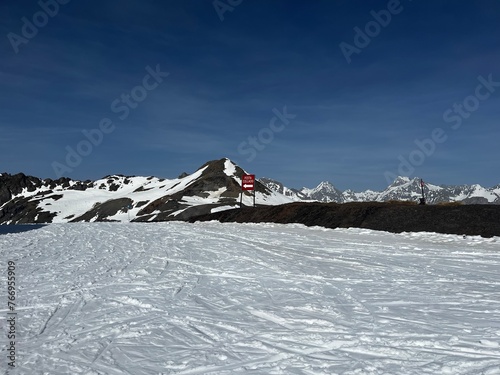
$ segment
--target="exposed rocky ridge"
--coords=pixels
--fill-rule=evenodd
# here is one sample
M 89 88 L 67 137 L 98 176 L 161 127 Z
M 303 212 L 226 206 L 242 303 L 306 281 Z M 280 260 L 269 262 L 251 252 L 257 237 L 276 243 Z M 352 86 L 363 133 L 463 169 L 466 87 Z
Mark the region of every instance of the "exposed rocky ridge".
M 485 237 L 500 236 L 500 205 L 429 205 L 423 206 L 398 203 L 380 203 L 376 202 L 339 204 L 333 203 L 311 203 L 297 202 L 289 204 L 271 207 L 263 207 L 235 209 L 192 218 L 190 222 L 216 220 L 223 222 L 268 222 L 285 224 L 290 223 L 299 223 L 309 226 L 322 226 L 328 228 L 345 228 L 352 227 L 386 231 L 398 233 L 403 232 L 417 232 L 421 231 L 465 235 L 480 235 Z

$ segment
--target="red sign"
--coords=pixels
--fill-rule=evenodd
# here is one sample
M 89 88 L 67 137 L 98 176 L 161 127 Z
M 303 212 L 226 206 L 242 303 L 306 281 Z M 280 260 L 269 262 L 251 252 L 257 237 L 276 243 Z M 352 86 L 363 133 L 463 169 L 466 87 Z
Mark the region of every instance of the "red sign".
M 254 190 L 255 180 L 255 175 L 251 174 L 246 174 L 242 176 L 242 190 Z

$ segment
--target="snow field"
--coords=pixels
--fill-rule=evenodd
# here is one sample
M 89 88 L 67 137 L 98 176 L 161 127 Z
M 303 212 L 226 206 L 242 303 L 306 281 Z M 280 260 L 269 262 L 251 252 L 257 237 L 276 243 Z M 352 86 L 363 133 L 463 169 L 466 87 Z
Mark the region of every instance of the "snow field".
M 500 375 L 500 239 L 423 233 L 394 234 L 358 229 L 340 229 L 308 228 L 301 225 L 195 223 L 95 223 L 53 224 L 34 231 L 0 236 L 0 250 L 5 270 L 8 259 L 17 263 L 18 343 L 17 374 L 302 374 L 420 374 Z M 6 288 L 2 287 L 0 317 L 4 330 L 7 310 Z

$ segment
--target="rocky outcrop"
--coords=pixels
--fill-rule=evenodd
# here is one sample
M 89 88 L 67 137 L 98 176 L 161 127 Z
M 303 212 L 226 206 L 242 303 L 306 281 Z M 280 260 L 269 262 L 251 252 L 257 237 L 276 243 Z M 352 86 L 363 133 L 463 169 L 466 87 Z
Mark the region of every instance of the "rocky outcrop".
M 322 226 L 328 228 L 346 228 L 351 227 L 372 229 L 398 233 L 403 232 L 417 232 L 421 231 L 465 235 L 480 235 L 485 237 L 500 236 L 500 205 L 429 205 L 423 206 L 404 203 L 348 203 L 344 204 L 328 203 L 304 203 L 303 202 L 270 207 L 244 208 L 219 212 L 190 219 L 190 222 L 216 220 L 223 222 L 269 222 L 286 224 L 291 223 L 299 223 L 309 226 Z

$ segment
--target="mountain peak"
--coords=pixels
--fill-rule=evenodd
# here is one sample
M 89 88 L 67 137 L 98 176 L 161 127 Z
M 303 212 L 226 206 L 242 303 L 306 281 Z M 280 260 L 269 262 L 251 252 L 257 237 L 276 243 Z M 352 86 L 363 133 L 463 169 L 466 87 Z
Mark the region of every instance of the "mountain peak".
M 28 223 L 94 221 L 158 221 L 186 219 L 193 216 L 210 213 L 214 210 L 223 210 L 238 207 L 241 198 L 243 205 L 253 205 L 254 199 L 258 205 L 274 205 L 288 203 L 294 200 L 281 194 L 276 193 L 257 181 L 253 193 L 241 190 L 241 177 L 246 172 L 228 158 L 217 159 L 206 163 L 191 174 L 184 173 L 175 179 L 160 179 L 155 177 L 110 175 L 98 180 L 86 182 L 76 181 L 61 178 L 55 181 L 43 180 L 24 175 L 8 176 L 4 175 L 0 176 L 2 184 L 0 188 L 0 223 Z
M 404 176 L 398 176 L 389 187 L 390 188 L 402 186 L 406 185 L 410 185 L 417 184 L 419 187 L 421 178 L 420 177 L 416 177 L 412 178 Z
M 405 176 L 398 176 L 393 182 L 390 186 L 394 187 L 399 186 L 410 183 L 410 178 Z
M 317 187 L 330 187 L 335 186 L 329 181 L 323 181 L 319 183 Z
M 323 181 L 319 183 L 316 188 L 312 189 L 313 192 L 318 192 L 322 191 L 327 192 L 332 192 L 336 190 L 336 189 L 333 184 L 328 181 Z
M 220 159 L 214 160 L 207 162 L 201 166 L 198 170 L 203 170 L 203 174 L 205 175 L 209 173 L 224 174 L 224 176 L 241 178 L 241 175 L 246 173 L 242 168 L 228 158 L 225 157 Z
M 308 199 L 316 200 L 323 202 L 342 201 L 342 193 L 340 190 L 336 189 L 334 185 L 328 181 L 324 181 L 319 183 L 316 187 L 312 189 L 307 188 L 303 188 L 299 191 Z

